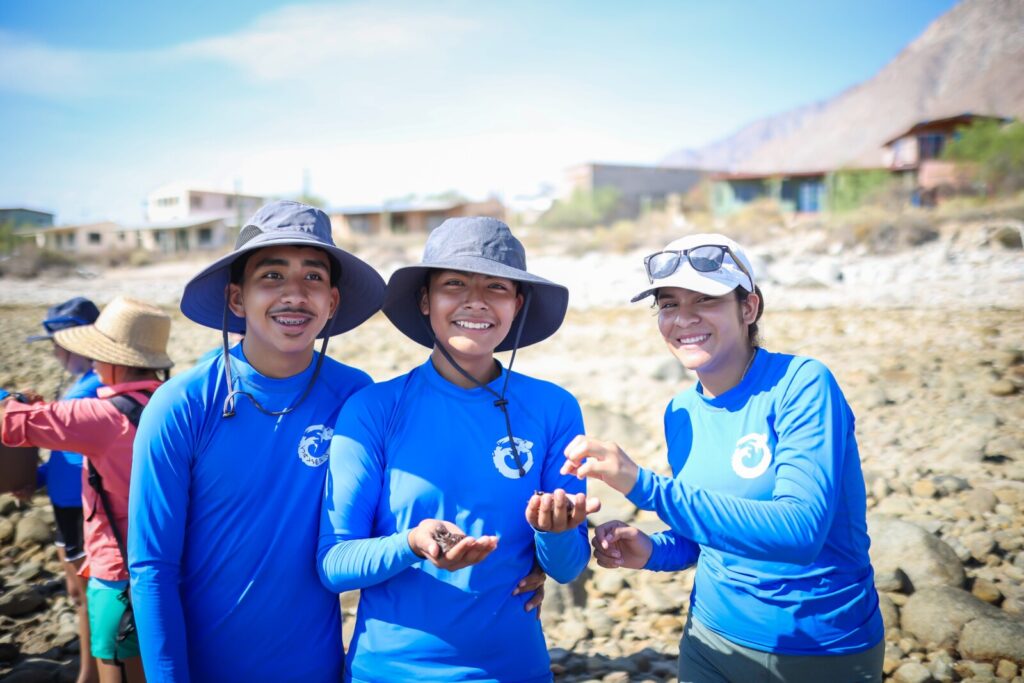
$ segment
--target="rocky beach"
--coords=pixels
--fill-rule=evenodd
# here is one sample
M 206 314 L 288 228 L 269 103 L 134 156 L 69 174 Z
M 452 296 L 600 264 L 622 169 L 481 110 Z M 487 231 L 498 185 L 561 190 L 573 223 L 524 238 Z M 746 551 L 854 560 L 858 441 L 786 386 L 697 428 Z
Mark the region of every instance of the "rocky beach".
M 928 243 L 886 251 L 842 247 L 815 233 L 781 235 L 752 248 L 768 303 L 762 325 L 765 348 L 816 357 L 832 369 L 854 410 L 868 500 L 872 559 L 886 627 L 885 675 L 892 681 L 1024 681 L 1024 260 L 1020 222 L 999 219 L 946 226 Z M 579 398 L 589 434 L 617 441 L 642 464 L 667 474 L 661 424 L 665 403 L 695 380 L 665 351 L 650 308 L 626 302 L 644 283 L 639 259 L 660 242 L 633 244 L 626 250 L 581 249 L 570 239 L 549 240 L 535 232 L 528 234 L 532 270 L 570 286 L 572 301 L 567 321 L 557 336 L 518 355 L 515 369 L 559 383 Z M 557 681 L 675 681 L 679 640 L 686 617 L 693 572 L 667 573 L 601 569 L 594 564 L 570 586 L 548 585 L 542 615 Z M 52 513 L 42 492 L 28 504 L 0 495 L 0 675 L 11 681 L 74 681 L 77 647 L 74 613 L 52 543 Z M 96 269 L 26 280 L 0 279 L 0 387 L 31 388 L 52 396 L 60 374 L 45 345 L 26 345 L 25 336 L 36 332 L 46 306 L 81 293 L 103 304 L 118 293 L 145 298 L 165 306 L 174 317 L 170 350 L 180 372 L 218 342 L 218 334 L 186 321 L 175 308 L 183 284 L 204 262 L 165 262 L 144 268 Z M 379 313 L 364 326 L 331 342 L 329 354 L 385 380 L 422 361 L 426 352 L 400 335 Z M 591 485 L 604 506 L 591 523 L 620 518 L 652 531 L 665 527 L 652 513 L 640 512 L 612 490 Z M 399 265 L 418 260 L 421 241 L 357 247 L 357 252 L 386 274 Z M 347 638 L 358 596 L 343 595 Z

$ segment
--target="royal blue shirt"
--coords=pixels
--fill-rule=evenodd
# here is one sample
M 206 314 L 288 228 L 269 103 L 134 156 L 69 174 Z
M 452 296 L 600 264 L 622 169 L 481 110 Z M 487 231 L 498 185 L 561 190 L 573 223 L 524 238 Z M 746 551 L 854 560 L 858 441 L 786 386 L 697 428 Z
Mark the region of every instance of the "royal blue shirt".
M 574 579 L 590 559 L 585 524 L 558 534 L 536 532 L 525 519 L 525 508 L 534 490 L 584 492 L 584 482 L 559 473 L 566 444 L 584 429 L 578 403 L 568 392 L 552 384 L 513 372 L 506 397 L 513 431 L 527 476 L 520 478 L 511 453 L 505 420 L 492 395 L 481 388 L 463 389 L 442 378 L 429 360 L 411 373 L 360 391 L 342 409 L 331 446 L 330 472 L 324 498 L 318 557 L 323 583 L 335 591 L 362 589 L 346 675 L 354 681 L 550 681 L 550 664 L 539 619 L 524 608 L 528 596 L 511 593 L 538 560 L 547 573 L 562 583 Z M 408 545 L 407 533 L 425 518 L 451 521 L 471 536 L 498 535 L 498 547 L 481 563 L 453 572 L 442 570 L 415 555 Z M 505 380 L 505 370 L 488 386 L 499 392 Z
M 628 498 L 642 509 L 655 511 L 672 530 L 655 536 L 655 546 L 648 569 L 679 569 L 698 561 L 691 603 L 692 614 L 706 626 L 733 642 L 757 650 L 796 655 L 848 654 L 870 649 L 884 636 L 868 551 L 865 491 L 854 430 L 854 416 L 832 374 L 818 361 L 759 350 L 746 376 L 736 387 L 714 398 L 703 395 L 700 384 L 674 397 L 665 414 L 665 431 L 673 477 L 659 476 L 644 468 Z
M 55 507 L 82 507 L 82 475 L 83 457 L 80 453 L 60 450 L 52 450 L 46 463 L 41 464 L 37 471 L 37 486 L 46 486 L 48 495 Z M 97 390 L 102 384 L 94 370 L 90 369 L 75 381 L 63 395 L 60 400 L 68 400 L 95 397 Z
M 343 658 L 338 597 L 321 585 L 315 566 L 319 512 L 331 436 L 340 407 L 351 394 L 371 382 L 367 374 L 326 358 L 310 394 L 293 413 L 277 417 L 261 413 L 249 399 L 238 395 L 234 418 L 221 416 L 227 391 L 221 355 L 168 381 L 154 395 L 144 414 L 136 437 L 130 494 L 128 546 L 133 602 L 147 680 L 183 682 L 263 681 L 336 682 L 342 677 Z M 251 394 L 268 412 L 286 409 L 300 397 L 312 375 L 316 357 L 304 372 L 286 379 L 268 379 L 247 363 L 240 345 L 231 350 L 235 387 Z

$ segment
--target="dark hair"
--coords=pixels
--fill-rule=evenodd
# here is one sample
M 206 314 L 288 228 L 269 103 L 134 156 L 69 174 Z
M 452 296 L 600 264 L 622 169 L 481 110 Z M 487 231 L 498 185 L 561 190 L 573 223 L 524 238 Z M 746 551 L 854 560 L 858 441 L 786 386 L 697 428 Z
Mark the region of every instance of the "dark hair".
M 237 285 L 241 285 L 244 277 L 244 273 L 246 265 L 250 257 L 260 249 L 255 249 L 244 253 L 231 263 L 229 273 L 229 283 Z M 315 249 L 327 256 L 330 266 L 330 283 L 332 287 L 336 287 L 341 275 L 341 269 L 340 265 L 332 255 L 325 250 L 315 247 L 307 247 Z M 304 247 L 304 245 L 284 245 L 287 246 L 293 246 Z
M 764 311 L 764 297 L 759 287 L 756 284 L 754 292 L 757 295 L 759 303 L 754 322 L 748 326 L 748 338 L 752 347 L 761 347 L 758 323 Z M 736 298 L 740 305 L 746 302 L 750 294 L 744 287 L 737 286 L 734 291 L 736 292 Z

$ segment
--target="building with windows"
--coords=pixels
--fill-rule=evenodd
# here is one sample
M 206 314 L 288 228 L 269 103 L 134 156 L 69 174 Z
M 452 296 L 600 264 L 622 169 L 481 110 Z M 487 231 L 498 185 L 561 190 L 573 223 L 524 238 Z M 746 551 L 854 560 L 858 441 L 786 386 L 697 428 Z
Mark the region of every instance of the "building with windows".
M 95 222 L 97 223 L 50 226 L 20 231 L 24 237 L 32 240 L 38 248 L 72 254 L 96 254 L 122 250 L 128 251 L 135 248 L 134 239 L 126 228 L 114 222 Z
M 409 233 L 428 233 L 448 218 L 463 216 L 488 216 L 504 220 L 505 208 L 499 200 L 492 198 L 479 203 L 461 200 L 406 200 L 390 202 L 378 205 L 344 207 L 328 210 L 332 225 L 332 231 L 336 239 L 374 235 L 393 235 Z
M 224 248 L 234 240 L 241 225 L 265 203 L 265 197 L 197 188 L 187 183 L 174 183 L 157 189 L 147 196 L 145 213 L 147 222 L 127 229 L 135 235 L 136 248 L 163 253 L 183 253 L 195 250 Z
M 697 169 L 677 167 L 590 163 L 584 163 L 569 168 L 565 171 L 561 195 L 567 199 L 577 192 L 593 193 L 605 189 L 614 190 L 618 196 L 618 205 L 610 219 L 628 219 L 635 218 L 650 209 L 659 209 L 665 206 L 670 195 L 684 195 L 692 190 L 708 175 L 707 171 Z
M 198 189 L 188 183 L 174 183 L 162 187 L 152 192 L 147 196 L 145 213 L 147 222 L 158 223 L 187 219 L 208 218 L 219 218 L 236 228 L 258 210 L 266 202 L 263 197 L 232 192 Z
M 934 206 L 942 196 L 971 190 L 973 175 L 970 166 L 942 159 L 942 155 L 948 143 L 957 137 L 960 129 L 979 121 L 994 121 L 1007 124 L 1011 119 L 968 113 L 963 113 L 955 116 L 920 122 L 884 143 L 884 156 L 886 167 L 901 179 L 910 192 L 914 205 Z
M 10 224 L 16 230 L 25 230 L 52 226 L 54 221 L 54 214 L 47 212 L 26 208 L 16 207 L 14 208 L 0 208 L 0 225 Z
M 782 170 L 770 173 L 721 173 L 712 175 L 712 205 L 715 215 L 727 215 L 758 199 L 773 199 L 785 213 L 814 213 L 835 208 L 837 202 L 842 205 L 841 189 L 849 184 L 853 176 L 885 181 L 895 178 L 901 194 L 917 205 L 933 206 L 941 196 L 969 190 L 972 182 L 971 166 L 941 159 L 949 141 L 956 138 L 959 130 L 979 120 L 992 120 L 1005 123 L 1011 119 L 967 113 L 953 116 L 918 122 L 883 144 L 880 157 L 882 163 L 873 168 L 834 168 L 795 173 Z

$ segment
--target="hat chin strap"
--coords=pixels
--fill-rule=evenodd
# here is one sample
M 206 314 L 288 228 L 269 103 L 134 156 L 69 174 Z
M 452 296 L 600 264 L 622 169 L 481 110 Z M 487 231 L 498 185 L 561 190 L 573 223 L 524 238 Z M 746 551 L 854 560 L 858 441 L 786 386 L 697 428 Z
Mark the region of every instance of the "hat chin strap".
M 508 400 L 505 398 L 512 369 L 525 323 L 532 296 L 532 289 L 527 287 L 525 299 L 515 337 L 509 364 L 500 395 L 486 384 L 481 382 L 469 373 L 457 363 L 443 343 L 438 340 L 426 316 L 422 317 L 436 348 L 440 351 L 451 366 L 464 377 L 496 398 L 493 405 L 502 411 L 505 421 L 511 451 L 517 467 L 519 478 L 526 477 L 526 472 L 516 446 L 508 410 Z
M 225 296 L 221 329 L 222 337 L 222 354 L 228 393 L 223 406 L 222 417 L 227 418 L 233 417 L 236 413 L 236 396 L 246 396 L 260 412 L 270 416 L 281 416 L 292 412 L 298 408 L 310 393 L 319 374 L 328 344 L 329 334 L 323 338 L 321 348 L 311 377 L 299 399 L 292 405 L 285 409 L 277 411 L 270 411 L 264 408 L 250 393 L 234 389 L 231 367 L 231 357 L 229 351 L 228 330 L 228 309 L 227 296 Z M 328 330 L 337 312 L 337 308 L 323 328 Z

